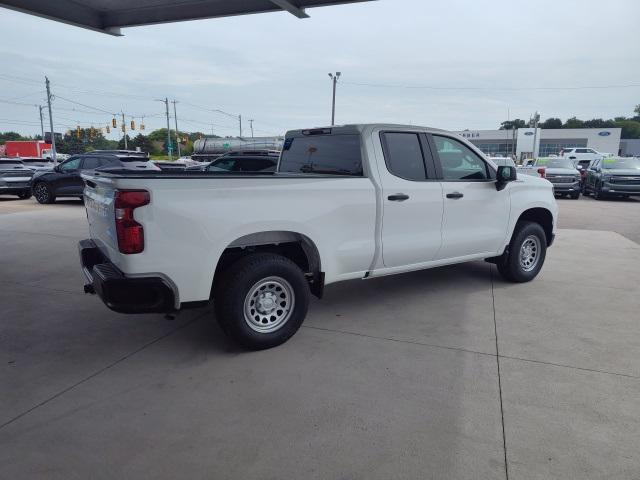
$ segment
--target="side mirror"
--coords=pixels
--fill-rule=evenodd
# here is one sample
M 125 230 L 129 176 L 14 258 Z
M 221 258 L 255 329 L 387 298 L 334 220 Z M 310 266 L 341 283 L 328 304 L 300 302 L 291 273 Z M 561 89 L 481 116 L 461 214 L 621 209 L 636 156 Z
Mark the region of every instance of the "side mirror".
M 60 165 L 56 165 L 53 167 L 53 171 L 59 173 L 61 172 Z
M 499 191 L 505 188 L 506 184 L 517 179 L 517 171 L 515 167 L 509 166 L 499 166 L 497 170 L 497 174 L 496 189 Z

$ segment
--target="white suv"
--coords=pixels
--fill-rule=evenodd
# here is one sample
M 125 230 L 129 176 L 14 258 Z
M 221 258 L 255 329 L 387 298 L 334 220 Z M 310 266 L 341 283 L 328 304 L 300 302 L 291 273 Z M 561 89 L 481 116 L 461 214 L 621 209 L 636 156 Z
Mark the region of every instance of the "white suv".
M 560 156 L 567 157 L 571 160 L 587 161 L 591 161 L 601 159 L 609 155 L 609 154 L 599 152 L 594 150 L 590 148 L 567 148 L 569 149 L 564 149 L 560 152 Z

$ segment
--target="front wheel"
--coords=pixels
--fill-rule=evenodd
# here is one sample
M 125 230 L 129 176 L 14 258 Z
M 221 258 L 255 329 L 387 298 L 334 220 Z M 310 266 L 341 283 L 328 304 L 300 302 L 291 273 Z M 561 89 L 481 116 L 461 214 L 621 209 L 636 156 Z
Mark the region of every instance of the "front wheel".
M 596 186 L 593 192 L 593 198 L 597 200 L 602 200 L 604 197 L 601 188 L 601 186 L 597 185 L 599 186 Z
M 519 283 L 531 281 L 536 277 L 543 265 L 546 255 L 547 242 L 544 230 L 540 224 L 527 221 L 517 222 L 508 251 L 497 261 L 497 266 L 500 273 L 506 280 Z
M 216 282 L 214 293 L 214 303 L 217 320 L 226 334 L 240 345 L 252 350 L 259 350 L 275 347 L 285 342 L 297 332 L 306 316 L 310 297 L 309 285 L 301 269 L 289 259 L 280 255 L 265 253 L 256 253 L 240 259 L 228 268 Z
M 43 204 L 50 204 L 55 201 L 55 197 L 51 189 L 47 184 L 43 182 L 39 182 L 34 186 L 33 193 L 38 203 Z

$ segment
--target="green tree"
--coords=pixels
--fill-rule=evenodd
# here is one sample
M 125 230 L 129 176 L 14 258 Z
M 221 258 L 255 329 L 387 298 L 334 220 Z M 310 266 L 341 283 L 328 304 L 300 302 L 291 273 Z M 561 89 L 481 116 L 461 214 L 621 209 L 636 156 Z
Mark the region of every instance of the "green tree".
M 136 137 L 133 138 L 130 144 L 132 148 L 140 148 L 141 151 L 146 152 L 150 154 L 154 154 L 157 153 L 153 143 L 148 137 L 144 135 L 139 133 Z
M 25 140 L 26 138 L 22 137 L 19 133 L 10 131 L 6 132 L 0 132 L 0 144 L 4 144 L 7 141 Z
M 165 142 L 166 142 L 167 138 L 167 130 L 166 128 L 162 128 L 153 131 L 147 135 L 147 136 L 150 141 Z
M 613 128 L 616 126 L 614 121 L 612 120 L 604 120 L 600 118 L 596 118 L 598 119 L 593 119 L 585 121 L 584 124 L 584 128 Z
M 539 127 L 545 129 L 558 129 L 562 128 L 562 123 L 561 119 L 552 117 L 547 119 L 543 122 L 539 124 Z
M 615 122 L 616 126 L 622 129 L 621 134 L 621 138 L 626 139 L 640 139 L 640 122 L 632 120 L 623 120 Z
M 518 119 L 513 119 L 515 120 L 510 120 L 502 122 L 500 128 L 500 130 L 509 130 L 521 128 L 525 128 L 527 124 L 524 120 Z
M 69 130 L 63 135 L 62 142 L 57 142 L 56 149 L 59 153 L 71 154 L 84 153 L 90 151 L 97 150 L 112 149 L 117 148 L 117 142 L 106 139 L 100 129 L 90 128 L 81 128 L 78 136 L 77 130 Z
M 574 116 L 566 120 L 564 124 L 563 123 L 563 128 L 583 128 L 584 124 L 584 121 L 578 119 Z
M 125 148 L 125 144 L 124 135 L 118 142 L 117 149 L 122 150 L 126 149 Z M 127 149 L 134 149 L 133 145 L 132 144 L 132 140 L 128 134 L 126 135 L 127 143 Z

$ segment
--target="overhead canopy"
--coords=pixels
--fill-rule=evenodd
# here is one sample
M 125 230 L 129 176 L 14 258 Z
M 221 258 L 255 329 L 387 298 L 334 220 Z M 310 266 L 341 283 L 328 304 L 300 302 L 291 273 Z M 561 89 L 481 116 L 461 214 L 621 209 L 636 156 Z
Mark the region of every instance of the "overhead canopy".
M 210 18 L 279 11 L 286 11 L 300 18 L 308 17 L 305 8 L 362 2 L 372 0 L 54 0 L 0 0 L 0 6 L 65 23 L 114 35 L 121 35 L 120 28 L 134 26 Z

